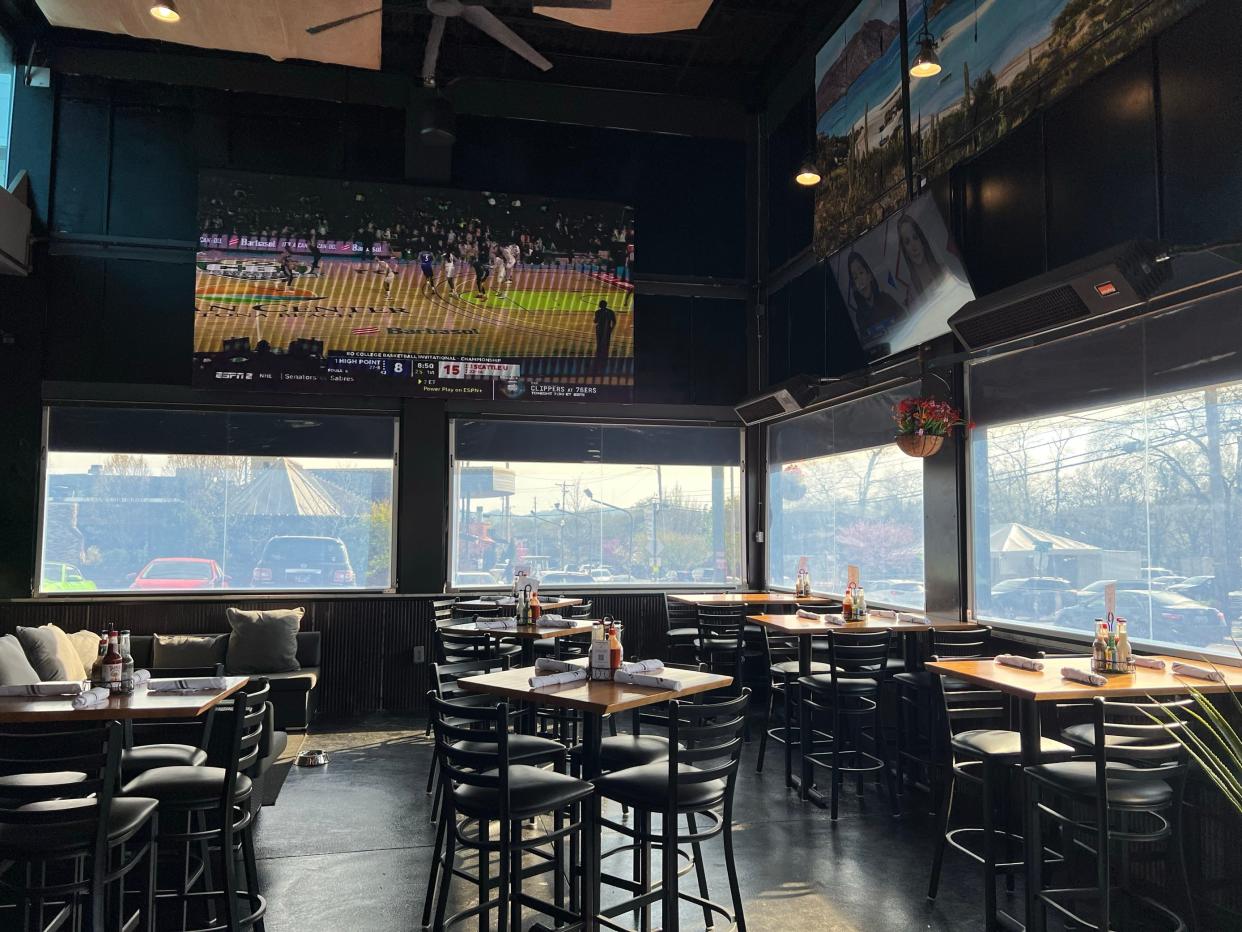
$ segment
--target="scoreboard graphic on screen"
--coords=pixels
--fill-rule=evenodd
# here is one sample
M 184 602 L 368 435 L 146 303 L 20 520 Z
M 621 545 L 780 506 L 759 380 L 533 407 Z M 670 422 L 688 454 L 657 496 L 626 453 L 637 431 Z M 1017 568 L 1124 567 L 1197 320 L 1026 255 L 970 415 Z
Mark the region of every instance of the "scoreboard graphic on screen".
M 347 392 L 381 395 L 630 401 L 633 387 L 634 219 L 631 208 L 614 203 L 211 171 L 200 176 L 195 308 L 194 385 L 278 391 Z

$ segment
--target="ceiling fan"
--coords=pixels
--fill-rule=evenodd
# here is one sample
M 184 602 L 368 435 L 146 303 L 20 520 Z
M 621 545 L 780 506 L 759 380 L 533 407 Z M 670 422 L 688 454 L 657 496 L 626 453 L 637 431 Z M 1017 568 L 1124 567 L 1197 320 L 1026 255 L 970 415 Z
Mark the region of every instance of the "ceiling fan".
M 544 72 L 550 70 L 553 64 L 538 52 L 483 5 L 483 0 L 426 0 L 426 7 L 433 17 L 425 53 L 422 78 L 428 85 L 434 84 L 436 64 L 446 22 L 450 18 L 461 17 Z M 540 6 L 568 9 L 609 10 L 613 0 L 539 0 Z M 383 7 L 376 8 L 339 19 L 309 27 L 307 33 L 314 35 L 345 25 L 351 22 L 383 12 Z

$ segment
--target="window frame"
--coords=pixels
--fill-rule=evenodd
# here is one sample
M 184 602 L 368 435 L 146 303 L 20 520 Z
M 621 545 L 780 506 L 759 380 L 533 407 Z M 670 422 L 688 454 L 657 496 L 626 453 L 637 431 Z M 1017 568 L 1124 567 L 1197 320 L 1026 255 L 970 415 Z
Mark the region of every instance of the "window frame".
M 300 588 L 238 588 L 170 590 L 69 590 L 44 592 L 40 590 L 43 563 L 44 525 L 49 477 L 50 435 L 52 411 L 58 407 L 91 407 L 122 410 L 140 408 L 193 412 L 282 414 L 294 409 L 244 408 L 215 405 L 191 405 L 168 403 L 117 403 L 80 402 L 58 399 L 42 402 L 41 429 L 32 577 L 30 583 L 32 600 L 84 599 L 131 600 L 239 600 L 287 599 L 291 596 L 344 597 L 350 595 L 371 596 L 397 593 L 401 418 L 392 412 L 381 410 L 370 411 L 327 408 L 297 408 L 306 415 L 384 417 L 390 421 L 393 429 L 389 575 L 389 584 L 384 587 L 375 586 Z
M 7 122 L 0 126 L 0 135 L 5 141 L 5 154 L 3 160 L 0 160 L 0 188 L 7 188 L 10 178 L 12 163 L 14 113 L 18 78 L 17 44 L 4 29 L 0 27 L 0 72 L 4 71 L 4 59 L 3 50 L 7 49 L 9 60 L 8 68 L 10 72 L 11 84 L 7 106 Z
M 508 591 L 510 587 L 500 583 L 490 586 L 455 586 L 459 514 L 455 504 L 458 500 L 459 474 L 456 457 L 456 429 L 459 421 L 483 421 L 522 422 L 573 427 L 619 426 L 636 427 L 733 429 L 737 434 L 739 457 L 739 511 L 740 537 L 737 542 L 739 574 L 737 584 L 666 581 L 648 581 L 629 583 L 579 584 L 549 584 L 549 590 L 598 594 L 613 592 L 637 593 L 671 591 L 743 591 L 748 588 L 749 570 L 749 500 L 747 478 L 746 429 L 744 424 L 713 421 L 659 421 L 651 419 L 582 418 L 513 416 L 469 413 L 450 412 L 448 419 L 448 445 L 447 452 L 449 500 L 446 504 L 448 519 L 445 523 L 445 593 L 456 595 L 484 594 Z

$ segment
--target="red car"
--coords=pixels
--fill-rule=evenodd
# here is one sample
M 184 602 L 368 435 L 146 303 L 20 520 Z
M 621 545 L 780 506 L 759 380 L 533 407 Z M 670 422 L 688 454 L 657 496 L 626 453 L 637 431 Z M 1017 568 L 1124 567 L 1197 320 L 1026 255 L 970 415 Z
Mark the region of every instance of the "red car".
M 164 589 L 195 589 L 226 588 L 230 579 L 212 558 L 157 558 L 152 560 L 138 573 L 132 577 L 130 588 L 151 590 Z

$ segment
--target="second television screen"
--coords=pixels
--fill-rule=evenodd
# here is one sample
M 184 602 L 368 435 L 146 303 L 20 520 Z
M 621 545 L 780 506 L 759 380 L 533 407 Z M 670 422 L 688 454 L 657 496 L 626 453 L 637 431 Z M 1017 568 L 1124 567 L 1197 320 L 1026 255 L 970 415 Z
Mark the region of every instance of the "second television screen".
M 196 385 L 270 390 L 527 399 L 630 400 L 633 387 L 633 311 L 634 219 L 632 210 L 622 204 L 521 195 L 211 171 L 200 176 L 194 367 Z

